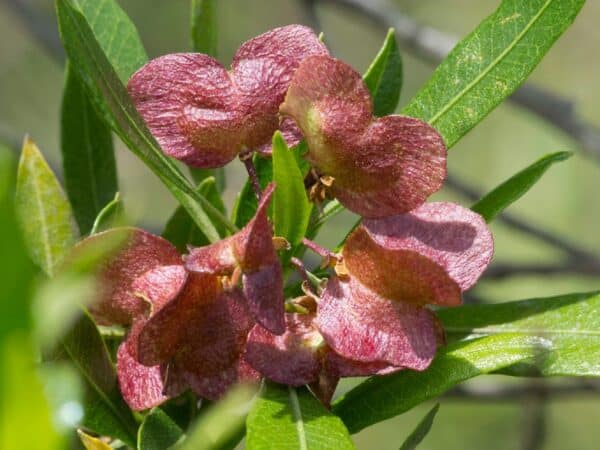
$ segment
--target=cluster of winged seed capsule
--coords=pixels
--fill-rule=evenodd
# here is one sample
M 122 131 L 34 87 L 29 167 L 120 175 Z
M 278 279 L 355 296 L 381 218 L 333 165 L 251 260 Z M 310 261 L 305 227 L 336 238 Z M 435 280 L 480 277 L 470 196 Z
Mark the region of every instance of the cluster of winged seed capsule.
M 204 399 L 217 400 L 233 383 L 258 381 L 261 377 L 292 386 L 307 385 L 328 405 L 340 377 L 386 374 L 405 369 L 424 370 L 431 362 L 444 334 L 433 312 L 426 305 L 459 306 L 463 292 L 474 284 L 489 263 L 494 249 L 491 234 L 480 216 L 454 203 L 423 203 L 442 186 L 446 173 L 446 147 L 436 130 L 418 119 L 397 115 L 374 118 L 370 95 L 358 72 L 332 56 L 309 28 L 293 25 L 272 30 L 241 45 L 229 71 L 210 56 L 199 54 L 170 54 L 151 61 L 132 76 L 128 86 L 133 101 L 166 153 L 194 167 L 212 168 L 223 166 L 242 152 L 257 151 L 269 158 L 271 136 L 279 129 L 290 146 L 304 139 L 309 149 L 304 156 L 318 177 L 328 180 L 326 191 L 365 220 L 348 238 L 339 257 L 345 268 L 332 275 L 304 313 L 285 313 L 282 272 L 268 216 L 268 206 L 276 185 L 270 184 L 263 192 L 254 218 L 239 232 L 207 247 L 192 248 L 183 256 L 166 240 L 136 228 L 116 229 L 92 236 L 78 244 L 81 248 L 116 233 L 127 233 L 127 244 L 100 268 L 102 292 L 90 311 L 99 324 L 129 326 L 128 334 L 118 351 L 117 366 L 121 392 L 132 409 L 145 410 L 189 389 Z

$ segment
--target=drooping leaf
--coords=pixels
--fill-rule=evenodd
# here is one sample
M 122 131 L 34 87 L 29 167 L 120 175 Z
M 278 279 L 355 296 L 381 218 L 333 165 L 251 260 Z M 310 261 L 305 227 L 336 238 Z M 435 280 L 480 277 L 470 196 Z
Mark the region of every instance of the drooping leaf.
M 542 375 L 547 376 L 600 376 L 600 336 L 597 331 L 600 323 L 600 317 L 597 313 L 600 303 L 600 293 L 590 293 L 504 303 L 496 305 L 466 306 L 438 311 L 438 315 L 442 321 L 451 344 L 440 350 L 430 367 L 424 372 L 418 373 L 407 371 L 384 377 L 373 377 L 349 392 L 334 405 L 334 412 L 339 413 L 351 432 L 356 432 L 367 426 L 402 413 L 422 402 L 437 396 L 462 381 L 485 373 L 498 372 L 520 376 Z
M 586 0 L 504 0 L 496 11 L 479 25 L 471 34 L 461 41 L 438 67 L 431 78 L 420 90 L 409 104 L 402 110 L 403 114 L 422 119 L 434 126 L 443 137 L 448 148 L 452 147 L 456 142 L 519 86 L 529 75 L 552 45 L 574 20 Z
M 373 61 L 363 76 L 363 78 L 371 94 L 373 101 L 373 109 L 374 115 L 379 117 L 391 114 L 395 111 L 398 103 L 403 82 L 402 61 L 398 48 L 395 36 L 395 31 L 392 27 L 388 32 L 381 48 Z
M 52 276 L 57 266 L 67 253 L 77 238 L 78 234 L 71 207 L 61 186 L 34 142 L 27 137 L 24 142 L 18 172 L 15 204 L 17 215 L 23 234 L 27 248 L 32 259 L 47 275 Z
M 203 53 L 213 57 L 217 56 L 218 29 L 217 24 L 217 0 L 191 0 L 191 29 L 192 47 L 195 52 Z
M 287 145 L 280 132 L 276 132 L 273 137 L 273 148 L 272 160 L 273 170 L 273 180 L 276 185 L 273 201 L 273 221 L 276 236 L 284 237 L 291 244 L 292 248 L 297 246 L 305 235 L 310 217 L 312 206 L 307 197 L 304 185 L 304 177 L 297 162 L 297 158 L 293 152 Z
M 161 408 L 155 408 L 145 417 L 138 431 L 138 450 L 163 450 L 169 448 L 178 442 L 184 434 L 181 429 Z
M 117 190 L 117 174 L 111 131 L 98 116 L 88 99 L 78 78 L 67 67 L 61 112 L 61 148 L 65 181 L 65 187 L 78 224 L 82 234 L 87 234 L 93 225 L 94 220 L 105 204 L 113 198 Z
M 233 449 L 239 440 L 243 436 L 244 422 L 256 390 L 248 386 L 241 385 L 231 390 L 224 398 L 214 405 L 191 426 L 188 437 L 175 447 L 178 450 L 224 450 Z
M 211 242 L 198 227 L 184 208 L 178 207 L 169 219 L 162 234 L 163 237 L 175 245 L 180 252 L 184 252 L 188 244 L 195 246 L 202 246 L 207 245 Z M 206 198 L 216 208 L 223 213 L 225 213 L 225 207 L 216 185 L 215 178 L 211 176 L 203 180 L 197 187 L 198 192 Z M 215 224 L 220 236 L 223 237 L 227 235 L 227 230 L 222 226 Z
M 439 409 L 439 402 L 426 414 L 413 431 L 407 438 L 404 442 L 400 448 L 400 450 L 415 450 L 417 447 L 427 435 L 429 432 L 433 423 L 433 421 Z
M 80 10 L 85 17 L 97 41 L 122 82 L 126 83 L 132 73 L 143 65 L 148 58 L 140 37 L 135 26 L 119 5 L 116 0 L 76 0 Z
M 258 205 L 258 201 L 249 178 L 244 185 L 237 198 L 232 210 L 232 220 L 237 227 L 241 228 L 250 221 L 256 212 Z M 273 177 L 273 172 L 272 159 L 265 158 L 255 154 L 252 161 L 255 167 L 261 188 L 264 190 Z
M 568 159 L 572 154 L 568 152 L 558 152 L 545 156 L 513 176 L 501 184 L 486 195 L 471 207 L 472 210 L 478 213 L 489 223 L 504 209 L 524 195 L 541 177 L 554 163 Z
M 100 335 L 96 326 L 91 318 L 86 312 L 82 312 L 80 318 L 62 339 L 62 350 L 75 366 L 84 380 L 90 392 L 90 396 L 84 407 L 83 425 L 99 433 L 118 438 L 128 445 L 135 447 L 137 426 L 132 415 L 119 394 L 115 369 L 112 362 L 105 344 Z
M 501 333 L 516 333 L 543 338 L 549 350 L 532 361 L 517 366 L 504 369 L 503 373 L 518 375 L 567 376 L 600 376 L 600 314 L 600 292 L 575 294 L 510 302 L 492 305 L 468 305 L 458 308 L 447 309 L 439 312 L 439 316 L 443 323 L 449 342 L 480 335 L 489 335 Z
M 190 215 L 211 241 L 219 240 L 219 235 L 211 221 L 219 222 L 233 232 L 235 228 L 222 214 L 211 205 L 209 201 L 196 192 L 174 163 L 165 156 L 132 103 L 127 91 L 96 40 L 85 18 L 71 0 L 56 0 L 57 13 L 61 35 L 67 53 L 71 61 L 71 65 L 88 90 L 91 99 L 103 118 L 125 143 L 158 177 L 188 211 Z
M 267 383 L 263 388 L 261 395 L 256 401 L 247 419 L 247 449 L 252 450 L 259 449 L 263 450 L 274 449 L 281 450 L 304 449 L 335 450 L 355 448 L 348 432 L 339 418 L 330 413 L 306 388 L 294 388 Z
M 112 200 L 105 205 L 98 214 L 95 219 L 91 230 L 90 231 L 90 235 L 91 235 L 122 225 L 123 207 L 123 203 L 120 197 L 120 193 L 118 191 Z

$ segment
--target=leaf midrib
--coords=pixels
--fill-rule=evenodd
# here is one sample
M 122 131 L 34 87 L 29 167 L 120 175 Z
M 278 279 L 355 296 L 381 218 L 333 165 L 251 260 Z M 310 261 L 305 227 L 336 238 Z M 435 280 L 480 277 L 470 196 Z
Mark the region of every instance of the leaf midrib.
M 486 69 L 482 72 L 462 90 L 454 97 L 437 113 L 430 119 L 427 121 L 432 125 L 461 99 L 469 91 L 477 84 L 494 68 L 498 65 L 507 54 L 511 52 L 514 48 L 522 39 L 525 35 L 543 14 L 553 1 L 554 0 L 547 0 L 543 7 L 538 11 L 519 34 L 516 37 L 511 44 L 507 47 L 491 62 Z
M 299 444 L 299 450 L 308 450 L 304 425 L 304 422 L 301 409 L 295 387 L 288 387 L 289 392 L 290 404 L 298 436 Z
M 44 204 L 41 198 L 41 193 L 38 181 L 36 175 L 31 177 L 34 187 L 34 191 L 37 205 L 40 212 L 39 219 L 41 223 L 42 237 L 42 241 L 44 249 L 44 259 L 46 260 L 48 275 L 52 277 L 53 273 L 54 260 L 49 242 L 48 225 L 46 219 L 46 213 Z M 34 171 L 32 166 L 29 166 L 30 174 L 33 174 Z

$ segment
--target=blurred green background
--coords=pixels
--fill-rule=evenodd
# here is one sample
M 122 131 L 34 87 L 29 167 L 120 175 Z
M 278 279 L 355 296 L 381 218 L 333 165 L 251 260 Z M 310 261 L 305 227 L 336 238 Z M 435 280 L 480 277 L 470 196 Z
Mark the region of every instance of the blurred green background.
M 546 153 L 563 150 L 576 152 L 573 158 L 552 168 L 524 198 L 510 208 L 511 212 L 546 230 L 564 237 L 589 251 L 600 254 L 600 157 L 595 160 L 581 151 L 577 144 L 545 122 L 512 104 L 503 104 L 450 151 L 449 170 L 458 178 L 485 192 Z M 14 145 L 27 133 L 36 141 L 54 168 L 60 172 L 59 115 L 64 68 L 32 34 L 32 29 L 9 4 L 10 0 L 0 2 L 0 138 Z M 574 102 L 581 118 L 600 127 L 600 27 L 596 24 L 600 13 L 600 1 L 588 0 L 575 23 L 558 42 L 531 76 L 531 81 Z M 442 405 L 432 431 L 420 449 L 523 449 L 524 427 L 532 417 L 526 399 L 499 403 L 442 399 Z M 219 57 L 226 64 L 241 42 L 273 27 L 291 23 L 308 23 L 300 0 L 220 0 Z M 137 25 L 150 57 L 189 49 L 189 2 L 185 0 L 120 0 L 122 6 Z M 363 72 L 376 53 L 387 30 L 357 14 L 322 0 L 317 7 L 322 30 L 333 53 Z M 594 396 L 581 396 L 550 400 L 545 412 L 547 435 L 543 449 L 597 449 L 600 438 L 600 403 Z M 159 232 L 175 206 L 173 198 L 148 169 L 120 144 L 118 150 L 120 186 L 126 206 L 137 223 Z M 500 3 L 489 0 L 395 0 L 397 7 L 419 22 L 460 37 L 465 35 Z M 515 276 L 499 281 L 482 281 L 473 294 L 488 301 L 503 301 L 597 289 L 600 285 L 599 277 L 571 275 Z M 519 234 L 497 223 L 492 225 L 496 244 L 495 262 L 546 263 L 559 260 L 561 254 L 526 235 Z M 431 405 L 424 405 L 406 414 L 365 430 L 356 437 L 360 449 L 395 449 Z M 405 72 L 401 104 L 405 104 L 432 72 L 432 66 L 403 52 Z M 32 0 L 27 3 L 36 13 L 36 31 L 52 31 L 55 25 L 52 1 Z M 342 214 L 321 234 L 320 243 L 334 245 L 353 223 L 352 216 Z M 245 177 L 242 165 L 236 161 L 227 168 L 228 182 L 225 199 L 231 204 Z M 497 376 L 475 380 L 475 387 L 482 389 L 515 381 Z M 468 205 L 468 201 L 444 190 L 434 198 L 454 199 Z

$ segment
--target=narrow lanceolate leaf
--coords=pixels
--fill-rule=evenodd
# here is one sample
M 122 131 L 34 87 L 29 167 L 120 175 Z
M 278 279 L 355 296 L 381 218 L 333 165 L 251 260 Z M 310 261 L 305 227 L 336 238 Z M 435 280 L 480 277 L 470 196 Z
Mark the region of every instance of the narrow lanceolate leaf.
M 426 371 L 419 373 L 407 371 L 388 376 L 371 378 L 352 390 L 335 405 L 334 412 L 339 413 L 351 432 L 356 432 L 365 427 L 404 412 L 424 401 L 437 396 L 460 382 L 485 373 L 498 372 L 521 376 L 600 376 L 600 314 L 600 292 L 536 299 L 492 305 L 466 306 L 438 311 L 451 344 L 439 351 L 433 363 Z
M 47 275 L 52 276 L 58 263 L 63 259 L 77 238 L 78 234 L 71 207 L 61 186 L 36 145 L 27 137 L 24 142 L 18 172 L 15 205 L 18 219 L 23 232 L 25 243 L 32 259 Z
M 237 227 L 241 228 L 249 222 L 256 212 L 258 205 L 258 201 L 249 178 L 244 185 L 237 198 L 232 210 L 232 220 Z M 272 159 L 260 157 L 257 153 L 253 157 L 253 163 L 255 167 L 261 188 L 264 189 L 273 178 L 273 172 Z
M 162 236 L 175 245 L 180 252 L 185 252 L 187 245 L 200 246 L 208 245 L 210 241 L 202 231 L 198 227 L 184 208 L 178 207 L 168 221 L 162 234 Z M 216 186 L 216 182 L 214 177 L 209 177 L 200 183 L 197 188 L 198 192 L 210 201 L 213 206 L 223 213 L 225 213 L 225 207 Z M 223 226 L 215 225 L 221 237 L 226 236 L 227 231 Z
M 73 208 L 76 219 L 82 234 L 87 234 L 90 230 L 98 213 L 114 196 L 118 188 L 116 166 L 111 131 L 99 117 L 89 101 L 79 80 L 68 67 L 67 72 L 61 110 L 61 147 L 66 190 Z
M 397 107 L 403 82 L 402 61 L 398 48 L 395 36 L 395 32 L 392 27 L 388 32 L 381 48 L 364 75 L 363 78 L 371 94 L 373 101 L 373 109 L 374 115 L 380 117 L 393 113 Z
M 183 437 L 183 431 L 164 411 L 159 408 L 154 408 L 144 419 L 138 431 L 138 450 L 163 450 L 169 448 L 178 442 Z
M 90 234 L 91 235 L 122 225 L 124 212 L 123 203 L 120 197 L 120 193 L 118 191 L 112 200 L 103 207 L 95 218 Z
M 272 155 L 273 173 L 273 180 L 276 185 L 273 201 L 273 218 L 275 235 L 283 237 L 294 247 L 300 243 L 305 235 L 311 212 L 312 206 L 307 197 L 304 182 L 304 177 L 297 163 L 298 158 L 287 145 L 280 132 L 276 132 L 273 137 Z
M 491 335 L 501 333 L 519 333 L 530 336 L 537 336 L 545 340 L 548 350 L 534 359 L 514 367 L 506 368 L 502 372 L 517 375 L 568 376 L 600 376 L 600 291 L 583 294 L 575 294 L 546 298 L 541 298 L 511 302 L 493 305 L 472 305 L 440 311 L 439 316 L 444 325 L 449 341 L 484 335 Z
M 327 411 L 319 401 L 305 388 L 294 388 L 267 383 L 264 387 L 261 396 L 257 400 L 247 419 L 247 450 L 276 450 L 294 450 L 299 449 L 306 450 L 317 449 L 322 450 L 333 449 L 338 450 L 355 448 L 348 432 L 339 418 Z
M 84 406 L 85 414 L 83 424 L 88 428 L 100 434 L 105 434 L 120 439 L 128 445 L 135 447 L 137 426 L 131 413 L 121 398 L 118 389 L 116 373 L 106 347 L 92 319 L 87 313 L 83 313 L 75 325 L 62 340 L 62 349 L 65 355 L 70 359 L 81 375 L 90 391 L 89 399 Z
M 504 0 L 496 11 L 479 25 L 471 34 L 461 41 L 435 71 L 432 77 L 403 110 L 404 114 L 425 120 L 437 129 L 443 137 L 448 148 L 452 147 L 456 142 L 519 86 L 527 77 L 552 45 L 574 20 L 586 0 Z
M 243 436 L 244 422 L 256 390 L 252 387 L 241 385 L 229 391 L 227 395 L 208 410 L 190 428 L 188 435 L 175 449 L 180 450 L 232 450 Z
M 465 342 L 458 342 L 441 349 L 429 368 L 422 372 L 407 370 L 388 376 L 372 377 L 351 390 L 336 402 L 333 407 L 333 412 L 341 418 L 351 433 L 356 433 L 364 428 L 402 413 L 425 401 L 438 396 L 457 384 L 473 377 L 495 371 L 531 358 L 546 351 L 546 340 L 535 337 L 516 333 L 495 335 Z
M 203 53 L 213 57 L 217 56 L 218 29 L 217 22 L 217 0 L 191 0 L 191 31 L 192 45 L 195 52 Z
M 415 450 L 419 444 L 420 444 L 430 431 L 434 419 L 439 409 L 439 402 L 427 413 L 419 423 L 413 432 L 409 435 L 400 448 L 400 450 Z
M 490 192 L 471 207 L 472 210 L 478 213 L 488 222 L 492 220 L 507 207 L 525 194 L 541 177 L 554 163 L 568 159 L 572 154 L 568 152 L 558 152 L 545 156 L 507 180 Z
M 125 87 L 103 52 L 85 18 L 71 0 L 56 0 L 57 13 L 61 35 L 67 53 L 70 59 L 72 68 L 83 82 L 94 104 L 104 119 L 123 141 L 161 180 L 186 209 L 211 242 L 219 239 L 219 235 L 212 223 L 211 219 L 224 225 L 231 231 L 236 231 L 235 227 L 207 200 L 197 193 L 173 162 L 165 156 L 132 103 Z
M 136 27 L 119 5 L 116 0 L 76 0 L 80 10 L 85 17 L 97 41 L 122 82 L 126 83 L 130 76 L 148 60 L 147 55 Z

